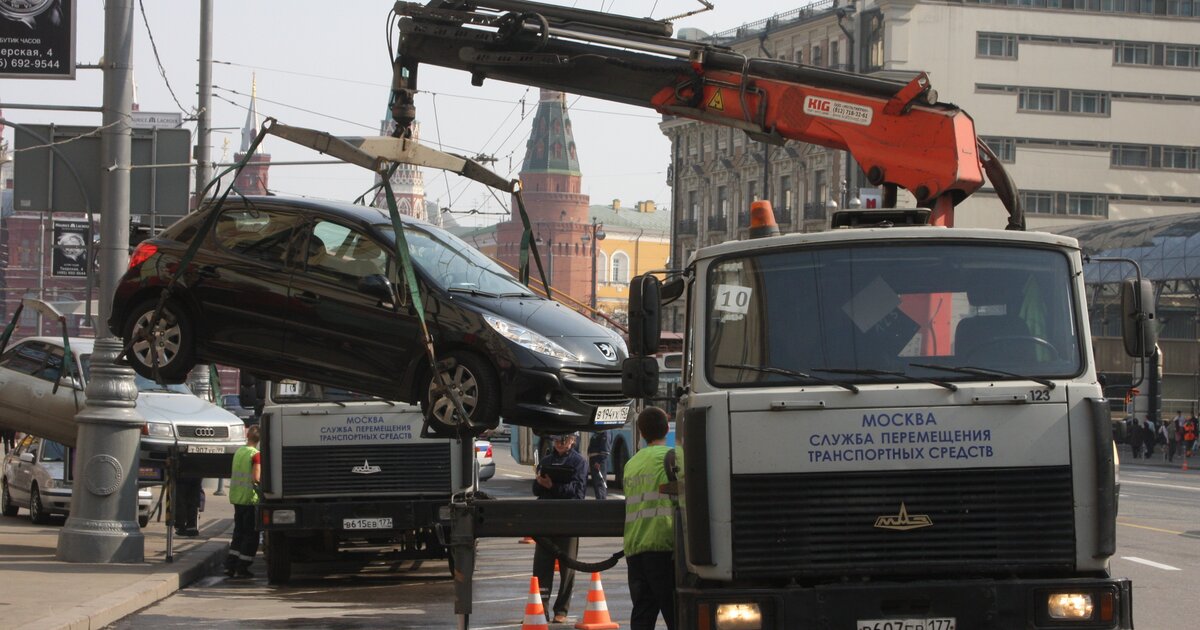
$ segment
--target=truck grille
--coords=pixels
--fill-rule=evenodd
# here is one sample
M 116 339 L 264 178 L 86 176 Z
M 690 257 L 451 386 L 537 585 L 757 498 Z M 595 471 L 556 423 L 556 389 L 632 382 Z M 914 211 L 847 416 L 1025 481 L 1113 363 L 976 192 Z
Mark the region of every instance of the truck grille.
M 291 498 L 309 495 L 332 495 L 355 496 L 404 493 L 445 495 L 451 491 L 450 444 L 417 444 L 407 445 L 390 444 L 386 445 L 325 447 L 321 446 L 283 447 L 282 454 L 283 493 Z M 379 472 L 364 473 L 377 467 Z
M 568 390 L 580 401 L 597 406 L 620 406 L 630 404 L 631 400 L 623 395 L 621 383 L 621 373 L 619 369 L 587 368 L 565 368 L 560 371 L 560 377 Z
M 739 577 L 862 575 L 984 574 L 1009 571 L 1072 568 L 1075 557 L 1072 481 L 1070 467 L 966 469 L 779 475 L 734 475 L 732 481 L 734 573 Z M 932 526 L 899 531 L 874 527 L 879 516 L 899 516 L 902 501 L 909 517 L 928 516 Z

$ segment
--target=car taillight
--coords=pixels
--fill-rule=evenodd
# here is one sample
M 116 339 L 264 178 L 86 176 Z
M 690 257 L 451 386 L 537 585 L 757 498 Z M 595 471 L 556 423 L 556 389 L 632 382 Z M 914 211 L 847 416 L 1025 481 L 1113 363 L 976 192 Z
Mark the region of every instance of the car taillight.
M 142 423 L 140 431 L 141 435 L 149 435 L 149 429 L 148 424 L 144 423 Z
M 489 444 L 486 451 L 486 457 L 490 459 L 493 455 L 493 450 L 491 445 Z
M 130 257 L 128 269 L 133 269 L 139 266 L 152 256 L 157 253 L 158 249 L 156 245 L 149 243 L 143 243 L 138 245 Z

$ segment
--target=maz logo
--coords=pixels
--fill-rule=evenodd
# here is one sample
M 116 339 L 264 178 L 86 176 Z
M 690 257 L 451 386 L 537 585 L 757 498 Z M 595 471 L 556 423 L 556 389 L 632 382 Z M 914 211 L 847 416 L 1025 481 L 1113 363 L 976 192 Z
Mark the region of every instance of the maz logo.
M 354 466 L 351 470 L 352 473 L 365 475 L 381 473 L 381 467 L 370 465 L 368 461 L 364 459 L 364 464 L 360 466 Z
M 927 515 L 908 515 L 906 507 L 902 501 L 898 515 L 890 515 L 878 516 L 873 527 L 878 528 L 903 531 L 932 526 L 933 524 L 931 518 Z

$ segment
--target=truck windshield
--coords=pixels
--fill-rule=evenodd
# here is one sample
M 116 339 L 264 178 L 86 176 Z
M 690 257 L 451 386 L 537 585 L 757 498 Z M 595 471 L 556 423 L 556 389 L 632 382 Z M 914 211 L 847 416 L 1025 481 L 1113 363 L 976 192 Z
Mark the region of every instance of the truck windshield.
M 334 387 L 290 380 L 274 383 L 272 391 L 272 400 L 280 404 L 297 403 L 337 403 L 381 400 L 377 397 Z
M 913 377 L 951 381 L 1032 377 L 1065 377 L 1079 374 L 1082 361 L 1070 262 L 1064 253 L 1050 249 L 969 243 L 893 243 L 767 252 L 720 259 L 710 269 L 708 281 L 705 366 L 709 381 L 722 386 L 794 386 L 798 380 L 759 367 L 806 373 L 852 383 L 911 382 Z M 945 370 L 964 367 L 978 370 Z
M 532 293 L 498 264 L 471 245 L 447 232 L 427 229 L 409 223 L 405 228 L 405 235 L 414 264 L 422 269 L 435 284 L 445 290 L 466 292 L 494 296 L 534 297 Z M 394 233 L 390 224 L 375 226 L 394 241 Z

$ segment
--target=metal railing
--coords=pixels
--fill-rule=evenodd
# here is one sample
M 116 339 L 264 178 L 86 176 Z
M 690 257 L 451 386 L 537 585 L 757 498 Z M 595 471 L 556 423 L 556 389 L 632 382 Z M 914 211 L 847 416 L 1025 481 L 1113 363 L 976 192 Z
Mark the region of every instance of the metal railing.
M 678 234 L 695 235 L 697 232 L 698 223 L 697 219 L 681 219 L 678 223 Z
M 726 217 L 710 216 L 707 222 L 707 226 L 709 231 L 723 232 L 727 230 L 728 222 Z

